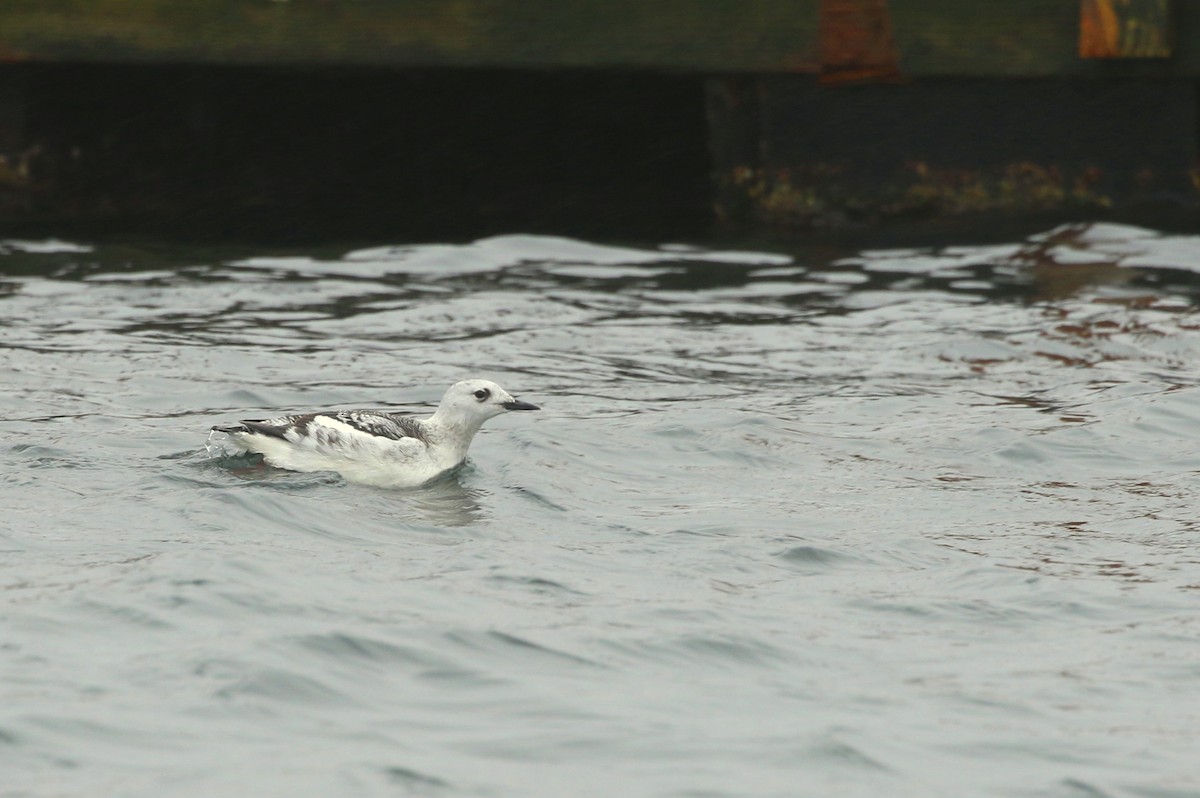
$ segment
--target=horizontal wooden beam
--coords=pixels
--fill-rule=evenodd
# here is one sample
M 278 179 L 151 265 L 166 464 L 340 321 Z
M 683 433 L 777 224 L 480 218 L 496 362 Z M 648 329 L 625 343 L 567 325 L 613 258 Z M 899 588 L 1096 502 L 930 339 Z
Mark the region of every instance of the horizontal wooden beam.
M 456 67 L 641 69 L 701 74 L 822 72 L 822 55 L 838 51 L 822 44 L 821 18 L 831 19 L 829 0 L 469 0 L 4 0 L 0 5 L 0 61 L 155 62 L 215 64 L 368 65 L 416 68 Z M 1200 76 L 1200 2 L 1177 3 L 1174 22 L 1176 44 L 1169 58 L 1105 62 L 1080 58 L 1080 0 L 869 0 L 871 15 L 855 14 L 855 0 L 835 0 L 842 19 L 889 16 L 899 78 L 937 76 Z M 843 28 L 824 36 L 855 37 Z M 853 72 L 853 64 L 837 63 L 838 70 Z
M 816 38 L 815 4 L 713 0 L 699 5 L 690 0 L 573 0 L 253 0 L 5 0 L 0 5 L 0 59 L 23 60 L 153 61 L 258 64 L 336 63 L 417 67 L 616 67 L 685 70 L 736 68 L 787 70 L 806 67 Z

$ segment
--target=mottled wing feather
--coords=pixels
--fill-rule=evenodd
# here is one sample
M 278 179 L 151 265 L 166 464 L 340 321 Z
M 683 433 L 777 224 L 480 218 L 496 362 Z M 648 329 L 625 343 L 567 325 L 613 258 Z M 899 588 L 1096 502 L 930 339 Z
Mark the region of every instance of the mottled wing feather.
M 351 410 L 323 413 L 312 413 L 280 417 L 263 420 L 242 420 L 236 425 L 213 428 L 225 432 L 238 432 L 242 431 L 290 440 L 316 433 L 318 426 L 312 423 L 322 418 L 335 420 L 367 435 L 393 440 L 412 439 L 423 443 L 427 441 L 419 422 L 412 418 L 379 411 Z M 321 429 L 322 437 L 328 436 L 328 430 Z
M 404 438 L 412 438 L 425 442 L 425 437 L 419 423 L 415 419 L 383 412 L 357 410 L 359 411 L 341 411 L 328 415 L 358 430 L 371 435 L 397 440 Z

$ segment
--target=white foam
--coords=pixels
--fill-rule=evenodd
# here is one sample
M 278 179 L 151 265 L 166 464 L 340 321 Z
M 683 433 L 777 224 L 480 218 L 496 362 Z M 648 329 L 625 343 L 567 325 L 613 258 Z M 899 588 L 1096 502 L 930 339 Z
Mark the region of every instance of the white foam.
M 94 251 L 93 246 L 72 243 L 56 239 L 49 239 L 42 241 L 37 241 L 13 239 L 0 240 L 0 254 L 7 252 L 20 252 L 30 254 L 79 254 L 90 253 Z

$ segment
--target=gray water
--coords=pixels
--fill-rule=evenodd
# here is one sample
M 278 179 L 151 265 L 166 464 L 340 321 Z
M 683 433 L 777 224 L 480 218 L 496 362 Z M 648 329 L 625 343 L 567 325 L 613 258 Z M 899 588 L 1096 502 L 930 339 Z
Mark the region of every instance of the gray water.
M 0 243 L 0 484 L 0 795 L 29 796 L 1192 796 L 1200 795 L 1200 540 L 1195 498 L 1200 459 L 1200 238 L 1111 225 L 1075 225 L 1005 244 L 865 251 L 835 246 L 730 252 L 681 245 L 617 246 L 547 237 L 507 236 L 465 244 L 299 252 L 15 241 Z M 211 424 L 275 412 L 362 406 L 428 411 L 451 381 L 486 375 L 543 410 L 493 419 L 476 440 L 464 470 L 426 488 L 393 492 L 346 483 L 336 476 L 267 470 L 204 449 Z

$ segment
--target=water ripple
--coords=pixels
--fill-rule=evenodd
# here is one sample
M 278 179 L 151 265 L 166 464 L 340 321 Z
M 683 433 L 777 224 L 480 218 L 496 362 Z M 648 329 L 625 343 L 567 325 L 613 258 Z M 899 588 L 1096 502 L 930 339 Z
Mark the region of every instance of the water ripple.
M 799 793 L 1185 796 L 1195 794 L 1195 602 L 1200 583 L 1193 495 L 1200 464 L 1200 237 L 1101 223 L 1067 225 L 1010 242 L 892 247 L 782 242 L 764 248 L 612 244 L 516 234 L 457 244 L 404 244 L 288 251 L 23 241 L 0 241 L 0 326 L 6 379 L 0 418 L 0 552 L 0 752 L 7 795 L 464 795 L 790 796 Z M 448 383 L 474 373 L 496 378 L 545 408 L 523 425 L 497 418 L 476 438 L 467 467 L 412 492 L 363 488 L 327 474 L 295 474 L 202 448 L 212 424 L 265 412 L 360 406 L 428 412 Z

